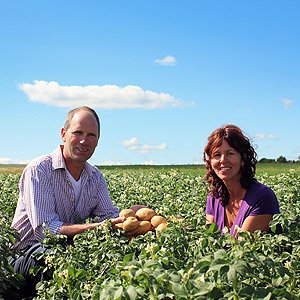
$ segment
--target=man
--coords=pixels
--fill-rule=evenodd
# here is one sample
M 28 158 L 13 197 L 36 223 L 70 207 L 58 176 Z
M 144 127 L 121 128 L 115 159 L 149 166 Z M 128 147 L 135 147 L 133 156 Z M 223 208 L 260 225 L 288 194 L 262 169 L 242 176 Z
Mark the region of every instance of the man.
M 83 106 L 70 111 L 67 115 L 64 126 L 61 130 L 63 144 L 56 148 L 53 153 L 36 158 L 27 165 L 22 174 L 19 185 L 19 198 L 12 226 L 19 232 L 20 238 L 13 247 L 25 253 L 17 261 L 12 263 L 16 272 L 22 274 L 32 285 L 32 278 L 28 275 L 29 269 L 38 263 L 31 254 L 45 250 L 40 243 L 45 237 L 44 232 L 47 228 L 53 235 L 62 234 L 70 238 L 87 230 L 94 229 L 107 219 L 111 219 L 112 224 L 123 222 L 124 218 L 118 217 L 119 210 L 112 204 L 104 177 L 96 167 L 90 165 L 87 161 L 93 154 L 100 138 L 100 124 L 99 119 L 95 111 L 89 107 Z M 88 218 L 97 218 L 97 223 L 83 223 Z

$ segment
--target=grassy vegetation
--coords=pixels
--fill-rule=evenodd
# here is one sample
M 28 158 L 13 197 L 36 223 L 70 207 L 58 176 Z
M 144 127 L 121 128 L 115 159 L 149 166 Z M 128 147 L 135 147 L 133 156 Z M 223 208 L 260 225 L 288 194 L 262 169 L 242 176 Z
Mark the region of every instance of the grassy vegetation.
M 171 169 L 179 171 L 179 172 L 197 174 L 201 175 L 205 174 L 205 165 L 115 165 L 113 166 L 99 166 L 97 167 L 103 171 L 109 170 L 128 171 L 148 171 L 150 172 L 157 171 L 161 172 L 170 171 Z M 293 169 L 297 174 L 300 174 L 300 162 L 295 163 L 257 163 L 257 174 L 268 173 L 266 174 L 274 175 L 282 173 L 286 173 Z M 25 166 L 26 165 L 18 165 L 0 164 L 0 174 L 14 174 L 21 173 Z
M 122 230 L 113 230 L 109 221 L 96 228 L 74 237 L 74 244 L 64 247 L 60 244 L 67 239 L 62 236 L 49 236 L 44 243 L 52 250 L 44 256 L 50 279 L 39 284 L 36 300 L 70 299 L 95 300 L 126 300 L 163 299 L 178 300 L 189 299 L 206 300 L 210 299 L 243 300 L 254 299 L 259 300 L 276 299 L 287 300 L 300 299 L 300 272 L 299 268 L 300 254 L 300 173 L 288 172 L 272 175 L 264 173 L 257 175 L 258 180 L 273 189 L 277 196 L 280 206 L 281 214 L 275 215 L 271 225 L 271 233 L 256 232 L 253 237 L 245 232 L 240 234 L 240 240 L 226 234 L 222 236 L 214 225 L 208 228 L 205 223 L 205 205 L 207 188 L 201 174 L 195 175 L 194 171 L 205 171 L 194 166 L 190 174 L 186 166 L 179 171 L 165 167 L 135 167 L 104 170 L 110 193 L 115 205 L 121 209 L 130 207 L 136 203 L 146 204 L 168 220 L 168 227 L 161 233 L 150 231 L 129 241 Z M 17 254 L 12 251 L 11 246 L 16 236 L 10 227 L 18 198 L 18 185 L 20 174 L 0 174 L 0 270 L 0 300 L 9 288 L 15 293 L 23 282 L 23 278 L 18 277 L 9 266 L 7 257 Z M 279 223 L 282 227 L 282 233 L 277 234 L 273 233 Z M 285 169 L 274 168 L 277 173 L 290 168 L 285 164 Z M 5 299 L 17 299 L 15 296 Z
M 268 173 L 266 174 L 274 175 L 282 173 L 286 173 L 292 170 L 293 170 L 298 174 L 300 174 L 300 162 L 294 163 L 288 162 L 290 163 L 258 163 L 257 166 L 257 174 Z
M 23 170 L 25 166 L 26 165 L 12 164 L 0 164 L 0 174 L 14 174 L 21 173 Z

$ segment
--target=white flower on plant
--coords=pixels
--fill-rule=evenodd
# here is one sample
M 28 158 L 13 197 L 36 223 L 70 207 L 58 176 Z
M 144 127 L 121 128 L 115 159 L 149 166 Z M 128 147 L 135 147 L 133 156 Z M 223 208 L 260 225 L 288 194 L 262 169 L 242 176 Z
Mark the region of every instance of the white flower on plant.
M 148 254 L 149 253 L 153 252 L 154 248 L 158 245 L 155 243 L 151 243 L 151 244 L 146 246 L 145 250 Z
M 222 233 L 225 234 L 229 233 L 229 230 L 227 226 L 226 226 L 222 229 Z M 237 226 L 237 225 L 236 224 L 236 226 Z

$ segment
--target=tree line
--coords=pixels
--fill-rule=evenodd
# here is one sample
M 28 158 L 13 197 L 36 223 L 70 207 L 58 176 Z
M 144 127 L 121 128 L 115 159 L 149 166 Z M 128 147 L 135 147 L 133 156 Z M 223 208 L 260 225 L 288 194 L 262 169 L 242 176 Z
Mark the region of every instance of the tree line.
M 276 159 L 263 158 L 257 161 L 260 163 L 300 163 L 300 154 L 297 159 L 298 160 L 287 160 L 286 157 L 282 156 L 280 156 Z

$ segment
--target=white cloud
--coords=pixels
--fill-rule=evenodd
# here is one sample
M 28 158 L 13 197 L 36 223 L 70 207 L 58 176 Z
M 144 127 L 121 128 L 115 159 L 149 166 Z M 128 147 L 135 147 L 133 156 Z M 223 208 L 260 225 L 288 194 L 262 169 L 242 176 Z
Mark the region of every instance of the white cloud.
M 165 57 L 161 59 L 157 59 L 156 58 L 155 63 L 166 66 L 172 66 L 176 65 L 177 61 L 175 57 L 168 55 L 166 56 Z
M 152 160 L 147 160 L 149 161 L 146 161 L 142 164 L 145 165 L 157 165 L 157 163 L 156 162 Z
M 15 159 L 4 157 L 0 157 L 0 164 L 28 164 L 29 161 L 26 161 Z
M 281 100 L 283 105 L 285 109 L 288 109 L 292 107 L 294 103 L 295 102 L 290 99 L 286 98 L 282 98 L 282 100 Z
M 127 149 L 131 151 L 140 153 L 145 154 L 147 154 L 165 150 L 167 149 L 167 147 L 166 143 L 162 143 L 159 145 L 148 145 L 146 144 L 142 145 L 137 137 L 133 137 L 132 138 L 122 141 L 122 145 Z
M 50 82 L 36 80 L 31 83 L 22 83 L 17 86 L 26 94 L 30 101 L 62 107 L 73 107 L 87 105 L 94 108 L 109 109 L 159 109 L 167 107 L 180 107 L 184 106 L 184 103 L 167 93 L 160 93 L 148 90 L 143 90 L 140 86 L 129 85 L 124 87 L 120 87 L 116 85 L 109 85 L 67 86 L 63 86 L 54 81 Z
M 99 165 L 103 166 L 107 166 L 122 165 L 126 165 L 126 163 L 123 163 L 119 161 L 111 160 L 105 160 L 107 161 L 102 161 Z
M 255 135 L 255 139 L 260 140 L 274 140 L 275 138 L 275 136 L 271 133 L 256 133 Z

